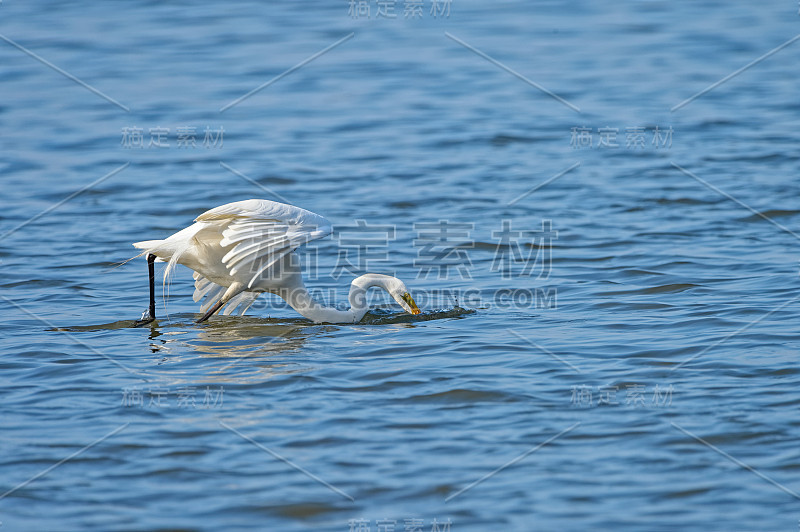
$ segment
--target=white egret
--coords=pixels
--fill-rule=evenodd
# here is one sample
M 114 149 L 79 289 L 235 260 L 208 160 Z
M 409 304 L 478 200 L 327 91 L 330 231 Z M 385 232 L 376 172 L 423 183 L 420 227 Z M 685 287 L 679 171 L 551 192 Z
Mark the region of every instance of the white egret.
M 331 225 L 324 217 L 298 207 L 263 199 L 250 199 L 216 207 L 198 216 L 194 224 L 163 240 L 151 240 L 133 243 L 147 255 L 150 289 L 150 303 L 137 326 L 152 322 L 155 318 L 154 261 L 168 262 L 164 275 L 165 280 L 177 263 L 194 270 L 195 288 L 193 300 L 206 299 L 200 310 L 205 313 L 198 323 L 204 321 L 227 305 L 224 314 L 231 314 L 238 308 L 238 315 L 243 314 L 262 292 L 268 292 L 280 296 L 299 313 L 314 322 L 341 323 L 357 323 L 367 313 L 366 291 L 372 287 L 380 287 L 387 291 L 407 313 L 416 314 L 421 313 L 403 282 L 394 277 L 378 274 L 365 274 L 353 280 L 349 294 L 350 310 L 341 310 L 323 305 L 314 300 L 304 285 L 295 250 L 298 246 L 331 234 Z

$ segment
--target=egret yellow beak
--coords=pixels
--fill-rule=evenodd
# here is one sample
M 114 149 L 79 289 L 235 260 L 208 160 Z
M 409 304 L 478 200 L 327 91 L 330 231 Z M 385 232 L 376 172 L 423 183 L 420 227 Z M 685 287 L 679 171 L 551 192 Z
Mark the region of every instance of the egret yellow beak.
M 401 297 L 409 306 L 411 310 L 411 314 L 416 315 L 422 313 L 418 307 L 413 299 L 409 293 L 404 293 Z

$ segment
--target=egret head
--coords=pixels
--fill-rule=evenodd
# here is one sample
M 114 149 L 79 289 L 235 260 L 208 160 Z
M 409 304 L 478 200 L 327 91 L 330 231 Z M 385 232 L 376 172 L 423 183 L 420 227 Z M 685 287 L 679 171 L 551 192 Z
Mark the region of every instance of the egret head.
M 366 313 L 366 291 L 371 287 L 380 287 L 387 291 L 394 300 L 407 312 L 415 315 L 421 312 L 404 283 L 395 277 L 379 274 L 366 274 L 354 280 L 350 295 L 350 300 L 352 308 L 363 308 Z

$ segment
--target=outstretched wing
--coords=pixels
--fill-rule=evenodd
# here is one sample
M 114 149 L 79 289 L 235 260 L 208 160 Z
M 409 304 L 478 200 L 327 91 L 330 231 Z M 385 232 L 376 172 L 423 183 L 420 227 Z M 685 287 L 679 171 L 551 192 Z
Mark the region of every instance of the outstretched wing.
M 220 245 L 224 247 L 233 246 L 222 259 L 231 276 L 243 280 L 250 289 L 262 273 L 286 255 L 301 245 L 313 240 L 325 237 L 332 232 L 331 224 L 323 217 L 301 208 L 273 201 L 252 199 L 228 204 L 210 210 L 198 217 L 196 221 L 224 224 Z

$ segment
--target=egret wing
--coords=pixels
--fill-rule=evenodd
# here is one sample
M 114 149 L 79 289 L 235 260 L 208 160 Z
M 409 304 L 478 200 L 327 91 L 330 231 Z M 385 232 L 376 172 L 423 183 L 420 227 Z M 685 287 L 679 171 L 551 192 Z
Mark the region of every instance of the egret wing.
M 222 260 L 232 277 L 241 279 L 250 289 L 262 273 L 298 247 L 303 244 L 329 235 L 332 231 L 330 223 L 323 217 L 312 212 L 293 206 L 267 200 L 246 200 L 221 206 L 208 211 L 197 218 L 198 222 L 211 222 L 225 224 L 222 234 L 221 247 L 231 247 Z
M 243 316 L 248 309 L 259 297 L 260 293 L 244 291 L 230 299 L 223 312 L 224 315 L 232 315 Z
M 204 313 L 220 300 L 227 288 L 212 282 L 197 272 L 193 272 L 193 277 L 195 280 L 195 290 L 193 294 L 193 300 L 197 302 L 202 300 L 201 305 L 201 312 Z
M 195 280 L 195 290 L 192 298 L 196 302 L 203 300 L 201 304 L 201 312 L 205 313 L 209 309 L 218 302 L 227 289 L 215 283 L 214 283 L 195 271 L 192 276 Z M 260 294 L 255 292 L 250 292 L 244 291 L 232 298 L 225 306 L 223 314 L 228 315 L 232 314 L 242 316 L 252 304 L 256 301 Z

